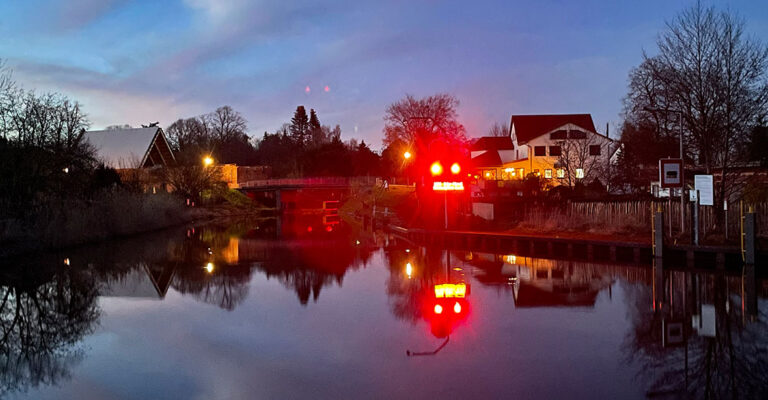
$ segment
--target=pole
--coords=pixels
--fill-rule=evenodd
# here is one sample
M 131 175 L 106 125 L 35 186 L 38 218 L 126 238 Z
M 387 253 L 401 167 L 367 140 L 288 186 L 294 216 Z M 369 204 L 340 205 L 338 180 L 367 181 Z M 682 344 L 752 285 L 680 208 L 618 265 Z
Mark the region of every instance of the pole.
M 669 229 L 668 227 L 669 233 L 669 237 L 672 238 L 672 197 L 673 189 L 669 187 L 668 215 L 668 219 Z
M 447 200 L 447 191 L 444 191 L 444 230 L 447 230 L 448 220 Z
M 684 168 L 683 145 L 683 139 L 682 116 L 682 111 L 679 111 L 679 131 L 681 168 L 681 190 L 680 197 L 681 195 L 680 220 L 680 228 L 681 232 L 684 231 L 684 212 L 685 208 L 684 203 L 685 185 L 684 180 Z

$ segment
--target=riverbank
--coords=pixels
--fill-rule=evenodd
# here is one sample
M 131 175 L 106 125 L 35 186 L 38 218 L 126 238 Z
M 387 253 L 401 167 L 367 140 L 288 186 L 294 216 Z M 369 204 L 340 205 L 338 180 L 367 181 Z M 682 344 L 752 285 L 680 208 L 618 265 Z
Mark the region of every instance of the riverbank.
M 182 199 L 169 194 L 140 194 L 123 191 L 109 193 L 89 202 L 79 201 L 63 201 L 39 211 L 25 221 L 15 220 L 0 221 L 0 258 L 22 255 L 33 252 L 54 250 L 123 237 L 128 237 L 191 223 L 200 223 L 213 220 L 258 215 L 274 212 L 274 209 L 260 207 L 250 204 L 236 204 L 228 202 L 198 207 L 187 207 Z

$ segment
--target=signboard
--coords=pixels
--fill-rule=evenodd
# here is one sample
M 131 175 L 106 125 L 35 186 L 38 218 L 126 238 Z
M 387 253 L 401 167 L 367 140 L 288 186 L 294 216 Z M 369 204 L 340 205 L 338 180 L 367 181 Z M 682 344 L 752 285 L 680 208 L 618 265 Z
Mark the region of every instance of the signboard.
M 714 204 L 713 175 L 695 175 L 694 180 L 695 190 L 699 191 L 699 204 L 704 205 L 713 206 Z
M 682 164 L 682 159 L 659 159 L 659 174 L 660 186 L 663 188 L 674 188 L 683 187 Z

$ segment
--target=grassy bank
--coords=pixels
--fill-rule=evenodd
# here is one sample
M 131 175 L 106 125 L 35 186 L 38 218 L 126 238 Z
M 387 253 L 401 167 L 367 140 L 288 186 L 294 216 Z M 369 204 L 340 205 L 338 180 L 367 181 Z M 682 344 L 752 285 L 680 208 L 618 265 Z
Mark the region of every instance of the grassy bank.
M 0 221 L 0 257 L 26 253 L 26 252 L 61 248 L 153 231 L 189 222 L 256 214 L 265 211 L 241 200 L 236 194 L 229 195 L 235 200 L 223 199 L 219 202 L 202 207 L 188 208 L 180 197 L 165 193 L 151 194 L 137 193 L 125 190 L 104 191 L 90 200 L 73 199 L 51 200 L 43 202 L 29 213 L 30 217 L 23 219 Z

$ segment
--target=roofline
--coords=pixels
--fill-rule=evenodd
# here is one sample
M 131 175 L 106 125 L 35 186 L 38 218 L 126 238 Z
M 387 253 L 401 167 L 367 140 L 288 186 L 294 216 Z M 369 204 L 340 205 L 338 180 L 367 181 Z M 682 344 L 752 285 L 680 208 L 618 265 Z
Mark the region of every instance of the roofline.
M 176 162 L 174 153 L 172 148 L 168 142 L 166 136 L 163 131 L 162 128 L 158 127 L 158 130 L 162 132 L 162 137 L 168 148 L 172 157 L 174 163 Z

